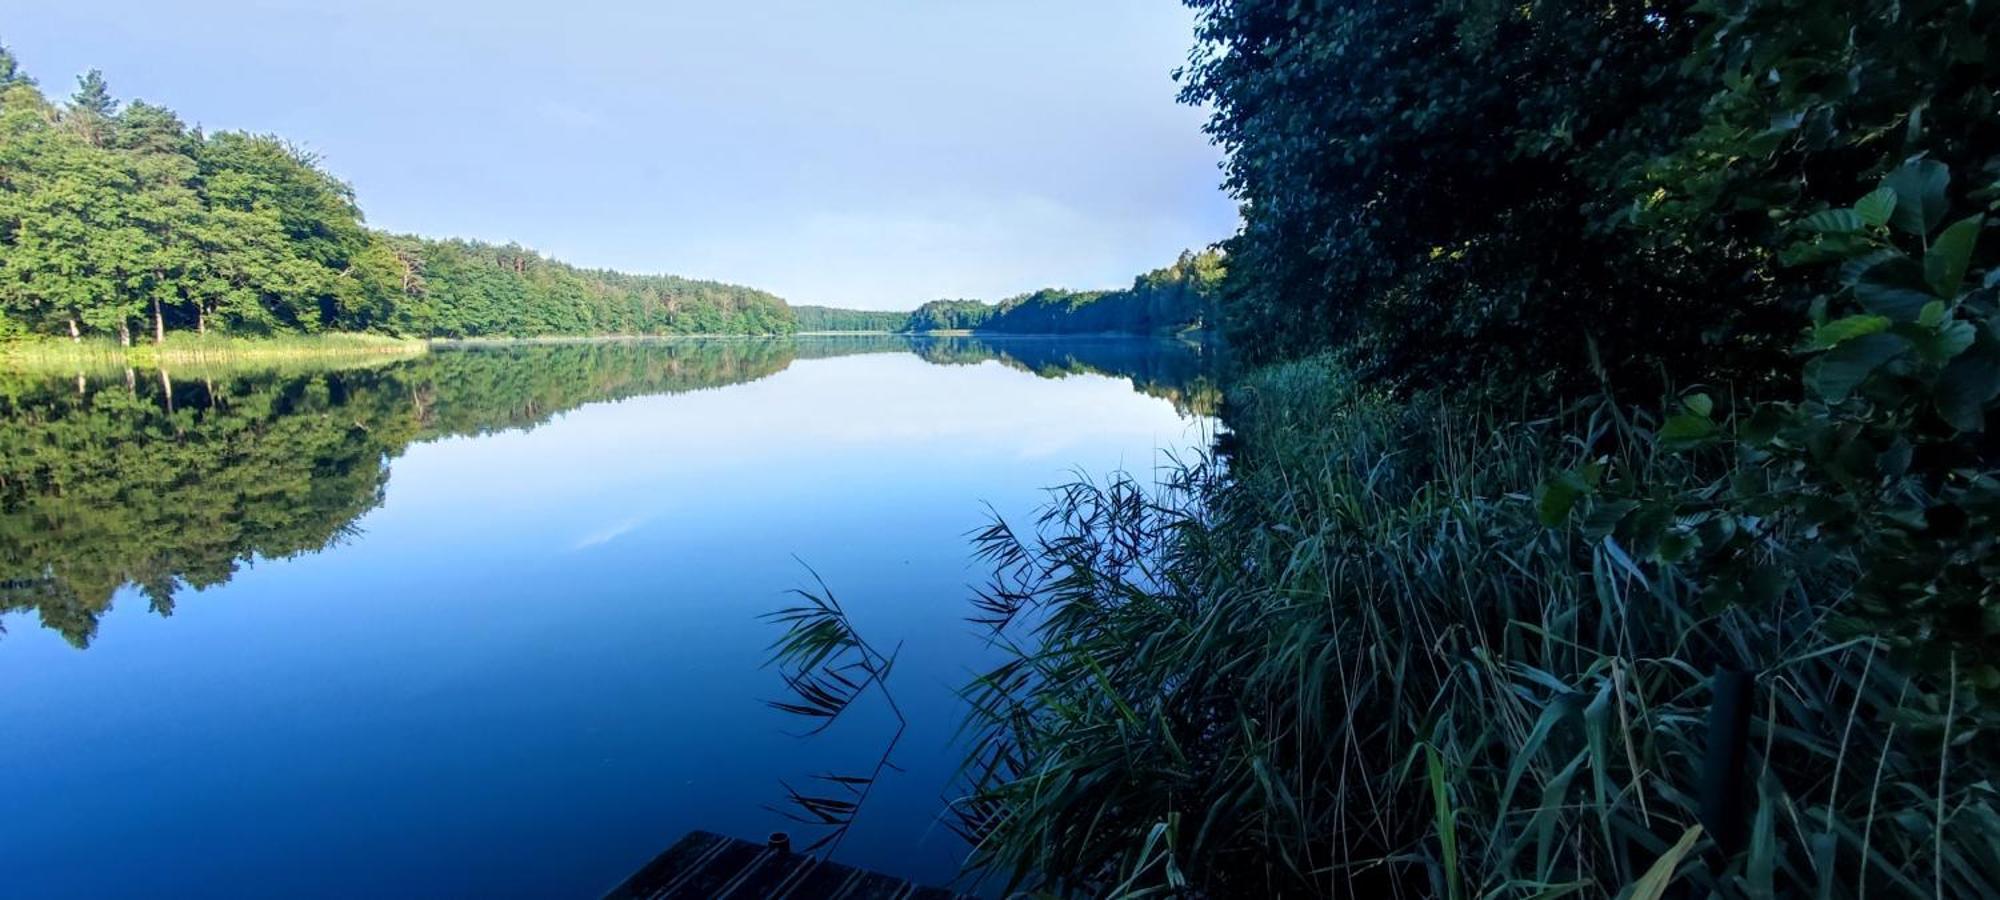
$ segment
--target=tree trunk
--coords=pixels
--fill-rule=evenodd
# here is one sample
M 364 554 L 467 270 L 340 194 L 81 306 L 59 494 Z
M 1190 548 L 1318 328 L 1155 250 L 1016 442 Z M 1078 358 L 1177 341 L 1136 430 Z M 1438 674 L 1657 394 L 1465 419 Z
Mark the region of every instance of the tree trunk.
M 118 327 L 120 343 L 121 347 L 131 347 L 131 339 L 129 322 L 121 320 Z
M 160 303 L 157 297 L 152 300 L 154 324 L 155 340 L 156 346 L 164 343 L 164 328 L 163 317 Z
M 80 341 L 80 330 L 76 319 L 73 316 L 68 319 L 68 328 L 73 342 Z
M 206 313 L 204 308 L 197 307 L 197 318 L 198 334 L 202 336 L 206 335 Z

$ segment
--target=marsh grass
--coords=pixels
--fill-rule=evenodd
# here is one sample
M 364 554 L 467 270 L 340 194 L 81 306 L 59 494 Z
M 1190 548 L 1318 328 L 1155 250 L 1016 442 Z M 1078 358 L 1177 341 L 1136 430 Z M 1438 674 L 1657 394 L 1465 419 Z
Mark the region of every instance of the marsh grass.
M 42 339 L 0 341 L 0 368 L 14 371 L 65 374 L 119 370 L 129 366 L 148 368 L 208 364 L 230 366 L 258 366 L 295 361 L 403 358 L 424 354 L 429 346 L 425 341 L 355 333 L 339 333 L 305 336 L 245 337 L 170 333 L 163 345 L 145 341 L 126 348 L 109 339 L 82 340 Z
M 975 847 L 971 867 L 1017 887 L 1096 895 L 1448 897 L 1685 896 L 2000 896 L 2000 813 L 1996 813 L 1991 715 L 1961 695 L 1954 674 L 1907 671 L 1882 641 L 1831 627 L 1857 574 L 1851 557 L 1804 554 L 1811 536 L 1768 525 L 1760 552 L 1815 561 L 1764 604 L 1710 604 L 1710 574 L 1647 555 L 1591 528 L 1590 509 L 1551 525 L 1538 502 L 1538 485 L 1590 455 L 1655 490 L 1702 491 L 1731 474 L 1729 460 L 1662 451 L 1648 419 L 1599 404 L 1541 421 L 1456 415 L 1441 404 L 1358 395 L 1325 360 L 1268 369 L 1232 393 L 1237 438 L 1227 474 L 1211 459 L 1175 465 L 1162 485 L 1123 477 L 1062 487 L 1031 530 L 996 521 L 977 541 L 996 574 L 973 616 L 1009 654 L 967 689 L 972 750 L 956 821 Z

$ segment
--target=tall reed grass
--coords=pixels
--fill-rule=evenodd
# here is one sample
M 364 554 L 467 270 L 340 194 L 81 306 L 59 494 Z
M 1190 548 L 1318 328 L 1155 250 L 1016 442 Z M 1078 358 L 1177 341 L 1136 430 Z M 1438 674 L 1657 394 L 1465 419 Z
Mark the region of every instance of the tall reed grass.
M 968 689 L 973 749 L 956 821 L 976 845 L 972 865 L 1020 887 L 1096 895 L 1447 897 L 1811 897 L 2000 896 L 2000 812 L 1996 812 L 1994 717 L 1961 691 L 1956 673 L 1912 669 L 1884 642 L 1835 623 L 1858 573 L 1852 556 L 1797 553 L 1815 537 L 1763 522 L 1758 551 L 1815 561 L 1760 603 L 1716 602 L 1744 592 L 1689 564 L 1627 546 L 1591 523 L 1592 510 L 1551 518 L 1543 486 L 1582 457 L 1603 460 L 1649 490 L 1699 493 L 1732 476 L 1730 459 L 1663 451 L 1657 422 L 1597 404 L 1551 420 L 1461 416 L 1442 403 L 1359 395 L 1326 359 L 1267 369 L 1234 391 L 1229 459 L 1175 463 L 1161 481 L 1123 477 L 1062 487 L 1033 527 L 996 522 L 977 541 L 996 573 L 976 616 L 1011 653 Z
M 0 368 L 61 374 L 122 368 L 129 365 L 149 368 L 165 365 L 210 364 L 258 364 L 327 359 L 365 359 L 422 355 L 427 349 L 426 341 L 356 333 L 254 337 L 170 333 L 162 345 L 145 341 L 126 347 L 102 338 L 77 341 L 41 338 L 0 342 Z

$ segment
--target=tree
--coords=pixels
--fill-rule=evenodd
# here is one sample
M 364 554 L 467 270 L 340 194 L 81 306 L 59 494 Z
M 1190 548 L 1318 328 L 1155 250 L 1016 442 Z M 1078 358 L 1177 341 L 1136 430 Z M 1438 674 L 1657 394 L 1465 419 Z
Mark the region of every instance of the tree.
M 72 95 L 66 114 L 68 121 L 86 141 L 94 146 L 102 146 L 107 138 L 110 125 L 117 112 L 117 104 L 110 94 L 108 85 L 100 70 L 93 69 L 78 78 L 78 90 Z
M 673 334 L 688 333 L 789 334 L 797 328 L 793 312 L 780 298 L 752 288 L 666 276 L 641 276 L 571 267 L 521 247 L 384 235 L 367 228 L 351 188 L 327 172 L 316 155 L 273 136 L 191 130 L 169 109 L 140 100 L 120 108 L 99 70 L 81 75 L 75 95 L 58 111 L 17 68 L 12 55 L 0 47 L 0 334 L 113 334 L 128 344 L 133 322 L 149 320 L 155 342 L 177 328 L 258 334 L 309 333 L 332 329 L 423 335 Z
M 35 81 L 19 70 L 17 59 L 4 43 L 0 43 L 0 90 L 17 85 L 35 86 Z

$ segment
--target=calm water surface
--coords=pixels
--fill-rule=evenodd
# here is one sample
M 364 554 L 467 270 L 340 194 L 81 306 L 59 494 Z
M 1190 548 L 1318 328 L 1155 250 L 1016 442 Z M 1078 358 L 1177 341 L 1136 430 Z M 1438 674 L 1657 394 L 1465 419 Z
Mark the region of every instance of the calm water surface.
M 1019 519 L 1072 472 L 1151 471 L 1159 454 L 1204 444 L 1214 401 L 1199 347 L 1141 340 L 803 338 L 796 341 L 611 343 L 437 350 L 425 358 L 339 371 L 116 371 L 61 378 L 0 374 L 0 847 L 0 896 L 595 896 L 692 827 L 751 837 L 788 825 L 769 809 L 815 772 L 866 769 L 890 733 L 882 711 L 865 707 L 820 737 L 799 739 L 800 723 L 762 705 L 781 685 L 761 664 L 775 629 L 756 620 L 818 572 L 878 645 L 904 644 L 894 685 L 913 727 L 838 859 L 932 882 L 951 877 L 964 848 L 936 819 L 956 761 L 954 688 L 984 657 L 963 600 L 982 575 L 963 536 L 994 510 Z

